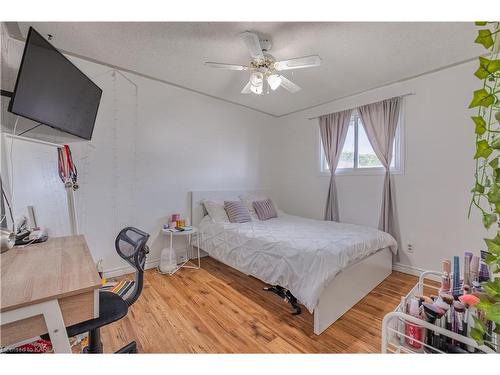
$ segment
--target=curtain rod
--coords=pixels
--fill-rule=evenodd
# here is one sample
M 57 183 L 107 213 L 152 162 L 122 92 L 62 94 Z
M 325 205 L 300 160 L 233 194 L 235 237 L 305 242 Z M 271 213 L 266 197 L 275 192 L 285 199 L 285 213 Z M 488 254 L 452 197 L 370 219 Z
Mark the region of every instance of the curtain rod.
M 406 93 L 408 94 L 399 95 L 388 98 L 382 99 L 383 100 L 378 100 L 374 102 L 371 102 L 363 105 L 373 104 L 381 101 L 390 99 L 398 97 L 402 97 L 401 98 L 408 96 L 417 95 L 414 93 Z M 324 115 L 320 115 L 313 117 L 307 119 L 309 120 L 313 120 L 325 115 L 327 114 L 322 114 Z M 358 105 L 357 107 L 345 109 L 346 110 L 351 109 L 355 109 L 359 107 Z

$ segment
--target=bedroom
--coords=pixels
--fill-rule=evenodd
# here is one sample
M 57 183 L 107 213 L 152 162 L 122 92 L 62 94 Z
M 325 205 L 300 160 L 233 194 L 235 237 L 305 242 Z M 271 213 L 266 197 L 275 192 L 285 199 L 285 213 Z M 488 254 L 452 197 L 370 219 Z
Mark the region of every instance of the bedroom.
M 497 216 L 488 204 L 470 211 L 476 164 L 493 160 L 496 150 L 475 159 L 476 138 L 489 133 L 471 120 L 478 108 L 469 108 L 474 93 L 484 82 L 475 75 L 481 57 L 495 60 L 497 23 L 477 24 L 467 18 L 446 22 L 315 22 L 250 22 L 229 16 L 227 22 L 187 21 L 187 17 L 161 22 L 109 22 L 74 21 L 70 14 L 56 22 L 18 21 L 32 19 L 22 13 L 2 23 L 2 174 L 2 352 L 44 346 L 57 353 L 66 351 L 164 353 L 269 353 L 494 352 L 498 350 L 495 320 L 485 318 L 484 342 L 473 339 L 480 328 L 465 296 L 483 296 L 489 287 L 472 282 L 495 283 L 494 269 L 480 279 L 479 270 L 487 272 L 484 237 L 492 237 L 482 222 L 495 229 Z M 86 108 L 65 101 L 82 81 L 90 86 Z M 36 331 L 35 306 L 58 299 L 60 307 L 44 313 L 45 321 Z M 66 107 L 67 112 L 87 127 L 76 127 L 55 116 Z M 85 281 L 74 312 L 65 298 L 76 297 L 76 290 L 65 290 Z M 491 30 L 493 45 L 475 42 L 479 30 Z M 473 194 L 486 195 L 495 177 L 479 186 Z M 414 290 L 422 274 L 427 275 L 425 289 Z M 482 119 L 497 104 L 480 106 Z M 498 75 L 492 66 L 485 67 L 487 80 Z M 9 250 L 12 231 L 20 243 Z M 38 284 L 41 278 L 60 293 Z M 452 294 L 451 308 L 444 311 L 448 295 Z M 117 314 L 110 306 L 115 302 L 123 310 Z M 39 84 L 50 75 L 52 84 Z M 433 311 L 446 313 L 435 319 Z

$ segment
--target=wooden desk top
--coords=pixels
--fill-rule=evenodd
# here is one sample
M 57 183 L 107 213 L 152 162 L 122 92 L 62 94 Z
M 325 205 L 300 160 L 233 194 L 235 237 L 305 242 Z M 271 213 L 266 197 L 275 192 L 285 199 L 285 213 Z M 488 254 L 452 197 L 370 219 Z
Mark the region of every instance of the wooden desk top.
M 0 312 L 2 312 L 53 299 L 60 298 L 82 293 L 100 287 L 101 283 L 94 262 L 83 235 L 71 236 L 50 238 L 44 243 L 30 245 L 24 248 L 14 248 L 0 255 L 1 269 L 1 295 Z

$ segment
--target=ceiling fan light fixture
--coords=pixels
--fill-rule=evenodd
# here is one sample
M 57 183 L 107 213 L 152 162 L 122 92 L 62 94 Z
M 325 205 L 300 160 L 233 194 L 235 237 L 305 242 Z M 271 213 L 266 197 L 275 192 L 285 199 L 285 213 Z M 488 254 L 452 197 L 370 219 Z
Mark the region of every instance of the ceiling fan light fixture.
M 251 86 L 250 87 L 250 91 L 255 94 L 260 95 L 263 93 L 263 74 L 259 72 L 255 72 L 251 74 L 250 79 Z
M 252 86 L 262 86 L 263 82 L 263 77 L 262 73 L 258 72 L 255 72 L 251 74 L 250 79 Z
M 252 93 L 259 95 L 261 95 L 263 92 L 263 86 L 261 82 L 261 85 L 255 86 L 256 85 L 251 85 L 250 89 Z
M 254 32 L 246 31 L 241 33 L 241 37 L 249 52 L 251 57 L 249 64 L 243 65 L 213 62 L 206 62 L 205 65 L 212 68 L 241 71 L 250 71 L 250 76 L 248 81 L 241 91 L 241 94 L 249 94 L 262 95 L 265 87 L 268 95 L 272 89 L 274 92 L 279 86 L 291 93 L 295 93 L 301 90 L 301 87 L 280 74 L 279 71 L 316 67 L 321 64 L 321 58 L 317 55 L 313 55 L 277 61 L 275 57 L 269 53 L 271 47 L 271 43 L 269 39 L 262 39 Z
M 276 74 L 271 74 L 273 75 L 268 76 L 267 81 L 269 85 L 269 86 L 273 91 L 275 90 L 281 85 L 282 81 L 281 77 L 280 76 Z

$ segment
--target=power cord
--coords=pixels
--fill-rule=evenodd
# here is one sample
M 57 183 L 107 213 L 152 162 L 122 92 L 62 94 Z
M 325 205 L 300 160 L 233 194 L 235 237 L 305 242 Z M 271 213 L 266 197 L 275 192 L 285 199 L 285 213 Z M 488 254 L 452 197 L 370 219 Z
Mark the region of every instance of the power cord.
M 44 124 L 40 123 L 38 123 L 38 124 L 24 131 L 23 131 L 19 134 L 16 136 L 21 136 L 30 131 L 33 130 L 38 127 Z
M 31 241 L 25 244 L 18 246 L 16 247 L 19 248 L 23 248 L 27 247 L 32 244 L 38 239 L 36 238 Z
M 11 219 L 14 223 L 12 208 L 8 199 L 3 188 L 3 182 L 0 182 L 0 183 L 2 186 L 2 199 L 4 199 L 8 207 Z M 1 218 L 0 223 L 0 224 L 7 218 L 7 214 L 6 214 Z M 1 175 L 0 178 L 1 180 Z
M 19 119 L 19 116 L 16 116 L 16 118 L 13 130 L 11 139 L 9 156 L 10 160 L 10 188 L 11 198 L 13 202 L 14 188 L 14 179 L 13 158 L 13 154 L 14 136 L 15 136 Z M 10 216 L 12 221 L 12 230 L 15 234 L 16 230 L 15 225 L 15 221 L 13 216 L 13 212 L 11 204 L 8 199 L 4 188 L 3 181 L 1 182 L 2 188 L 2 196 L 1 198 L 5 200 L 9 209 Z M 7 217 L 7 213 L 1 218 L 0 223 L 2 223 Z

